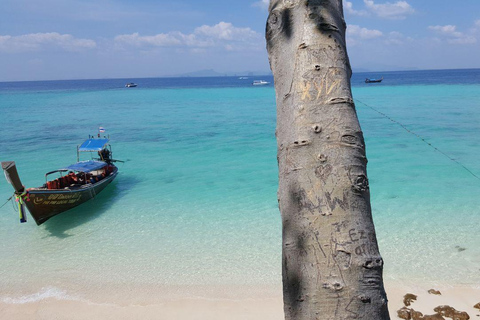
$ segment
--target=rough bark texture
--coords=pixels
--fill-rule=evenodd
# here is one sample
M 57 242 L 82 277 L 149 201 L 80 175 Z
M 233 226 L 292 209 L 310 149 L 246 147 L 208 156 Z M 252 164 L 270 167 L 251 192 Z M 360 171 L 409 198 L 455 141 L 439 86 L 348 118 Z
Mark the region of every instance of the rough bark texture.
M 357 117 L 352 97 L 350 83 L 351 71 L 345 45 L 345 35 L 346 27 L 341 0 L 271 0 L 266 35 L 269 58 L 275 81 L 277 108 L 277 133 L 279 176 L 279 203 L 283 225 L 283 271 L 284 305 L 286 319 L 389 319 L 386 296 L 382 279 L 383 261 L 379 253 L 371 212 L 364 139 Z

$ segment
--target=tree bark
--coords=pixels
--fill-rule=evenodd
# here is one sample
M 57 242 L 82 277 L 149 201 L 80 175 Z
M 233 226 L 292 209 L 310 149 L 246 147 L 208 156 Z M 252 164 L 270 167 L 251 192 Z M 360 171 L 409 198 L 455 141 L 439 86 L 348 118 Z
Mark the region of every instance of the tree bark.
M 279 173 L 279 187 L 278 194 L 283 226 L 283 286 L 285 319 L 389 319 L 386 295 L 382 280 L 383 261 L 379 253 L 371 212 L 369 188 L 366 170 L 367 161 L 363 136 L 357 117 L 350 84 L 351 70 L 346 50 L 345 37 L 346 25 L 343 15 L 342 0 L 271 0 L 266 32 L 267 46 L 271 68 L 274 74 L 277 108 L 277 138 Z

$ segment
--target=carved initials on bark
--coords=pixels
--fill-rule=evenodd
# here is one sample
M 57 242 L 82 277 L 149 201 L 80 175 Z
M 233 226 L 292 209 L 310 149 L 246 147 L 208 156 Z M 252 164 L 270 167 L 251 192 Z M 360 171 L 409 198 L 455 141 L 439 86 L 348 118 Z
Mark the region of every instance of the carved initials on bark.
M 343 197 L 344 198 L 340 199 L 337 197 L 332 198 L 332 196 L 330 192 L 325 192 L 325 198 L 328 206 L 332 213 L 334 211 L 337 206 L 338 205 L 341 209 L 346 210 L 349 208 L 348 200 L 346 191 L 344 191 L 343 193 Z

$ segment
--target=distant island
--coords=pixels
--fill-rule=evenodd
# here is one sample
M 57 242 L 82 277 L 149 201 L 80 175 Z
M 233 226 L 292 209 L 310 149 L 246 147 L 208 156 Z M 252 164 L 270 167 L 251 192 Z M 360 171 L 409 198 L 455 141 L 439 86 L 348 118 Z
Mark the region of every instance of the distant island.
M 178 74 L 164 75 L 159 77 L 212 77 L 235 76 L 239 77 L 244 76 L 248 77 L 259 76 L 272 75 L 271 70 L 257 71 L 247 71 L 231 72 L 233 71 L 225 72 L 218 72 L 212 69 L 205 69 L 203 70 L 193 71 L 191 72 Z M 402 68 L 396 68 L 399 70 L 395 70 L 395 68 L 383 67 L 385 68 L 376 68 L 375 70 L 366 68 L 357 68 L 353 67 L 353 73 L 379 72 L 380 71 L 405 71 L 416 70 L 413 68 L 408 69 Z
M 212 69 L 207 69 L 203 70 L 195 71 L 181 74 L 169 75 L 165 77 L 211 77 L 234 76 L 248 76 L 267 75 L 271 75 L 271 71 L 270 70 L 266 71 L 253 71 L 231 72 L 223 72 L 225 73 L 218 72 Z

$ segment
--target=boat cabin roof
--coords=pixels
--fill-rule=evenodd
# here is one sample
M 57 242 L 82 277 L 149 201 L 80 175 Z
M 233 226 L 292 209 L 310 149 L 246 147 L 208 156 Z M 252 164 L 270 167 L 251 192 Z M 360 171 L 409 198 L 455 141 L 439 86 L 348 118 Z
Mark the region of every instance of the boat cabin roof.
M 67 167 L 59 170 L 66 170 L 83 172 L 88 173 L 88 172 L 98 170 L 106 166 L 107 165 L 104 161 L 86 160 L 88 161 L 84 161 L 78 162 Z
M 108 144 L 109 140 L 110 139 L 98 139 L 90 138 L 92 139 L 88 139 L 82 143 L 78 149 L 78 151 L 88 151 L 86 152 L 101 151 Z

